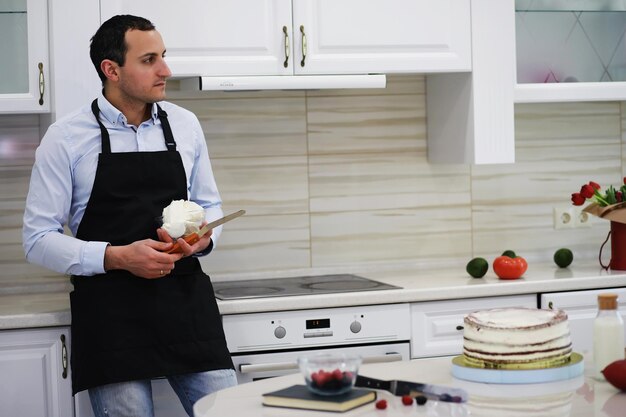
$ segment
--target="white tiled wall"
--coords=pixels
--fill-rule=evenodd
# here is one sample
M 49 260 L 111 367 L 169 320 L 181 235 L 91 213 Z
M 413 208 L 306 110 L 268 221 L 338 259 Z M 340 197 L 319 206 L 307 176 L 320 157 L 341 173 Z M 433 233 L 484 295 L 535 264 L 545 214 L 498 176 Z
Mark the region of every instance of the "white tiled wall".
M 578 258 L 595 259 L 608 230 L 608 223 L 594 218 L 590 229 L 553 230 L 552 207 L 569 205 L 570 194 L 591 179 L 603 185 L 618 184 L 626 173 L 623 145 L 626 141 L 626 106 L 619 102 L 516 105 L 516 164 L 482 166 L 429 164 L 426 158 L 427 130 L 424 77 L 407 75 L 388 77 L 388 89 L 299 92 L 183 93 L 172 89 L 169 98 L 195 112 L 203 125 L 225 211 L 246 208 L 247 215 L 227 225 L 216 250 L 202 261 L 209 275 L 328 268 L 399 262 L 434 264 L 477 256 L 492 257 L 510 248 L 531 260 L 549 261 L 557 247 L 569 246 Z M 0 249 L 0 283 L 17 283 L 22 276 L 43 273 L 39 268 L 24 265 L 20 239 L 21 215 L 32 160 L 0 159 Z M 43 282 L 66 283 L 65 278 L 46 273 Z M 7 118 L 0 118 L 0 133 L 7 130 Z

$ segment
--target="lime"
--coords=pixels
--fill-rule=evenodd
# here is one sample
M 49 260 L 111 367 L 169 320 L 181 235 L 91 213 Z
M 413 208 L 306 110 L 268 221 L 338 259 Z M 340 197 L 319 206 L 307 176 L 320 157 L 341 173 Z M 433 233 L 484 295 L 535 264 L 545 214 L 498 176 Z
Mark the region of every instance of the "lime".
M 572 263 L 573 259 L 573 254 L 571 250 L 566 248 L 561 248 L 556 251 L 553 258 L 555 263 L 560 267 L 564 268 L 568 266 Z
M 487 261 L 484 258 L 478 257 L 469 261 L 466 267 L 468 274 L 475 278 L 479 278 L 483 277 L 486 273 L 488 269 L 489 265 Z
M 515 258 L 516 257 L 516 253 L 514 251 L 510 250 L 505 250 L 502 254 L 501 256 L 507 256 L 511 258 Z

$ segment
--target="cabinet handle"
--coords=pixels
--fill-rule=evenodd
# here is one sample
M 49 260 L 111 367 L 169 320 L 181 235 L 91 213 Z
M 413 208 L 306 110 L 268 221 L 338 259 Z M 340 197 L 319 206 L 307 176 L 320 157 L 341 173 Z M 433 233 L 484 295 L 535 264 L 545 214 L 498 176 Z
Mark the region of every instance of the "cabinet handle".
M 307 51 L 307 41 L 304 27 L 302 24 L 300 27 L 301 37 L 302 55 L 301 66 L 303 67 L 305 66 L 305 62 Z
M 550 301 L 548 303 L 548 308 L 552 310 L 553 308 L 553 303 L 554 302 Z
M 68 371 L 68 360 L 67 349 L 66 345 L 65 340 L 66 339 L 64 334 L 60 335 L 61 344 L 62 342 L 61 353 L 62 366 L 63 370 L 62 375 L 63 379 L 67 379 Z
M 41 63 L 38 63 L 39 75 L 39 92 L 40 96 L 39 101 L 39 105 L 43 105 L 44 104 L 43 95 L 44 97 L 45 87 L 45 82 L 43 70 L 43 63 L 39 62 Z
M 456 330 L 461 331 L 459 330 L 464 330 L 464 326 L 460 325 L 457 325 L 456 328 Z
M 288 65 L 290 46 L 288 30 L 287 26 L 283 26 L 283 31 L 285 39 L 285 45 L 284 43 L 285 56 L 284 67 L 287 69 Z

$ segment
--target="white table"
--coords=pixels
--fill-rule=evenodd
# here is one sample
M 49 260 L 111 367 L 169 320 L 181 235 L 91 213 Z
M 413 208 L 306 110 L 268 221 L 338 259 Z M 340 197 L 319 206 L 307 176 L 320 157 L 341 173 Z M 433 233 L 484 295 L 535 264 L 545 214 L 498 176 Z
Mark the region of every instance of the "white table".
M 487 384 L 463 381 L 451 377 L 451 358 L 434 358 L 384 364 L 362 365 L 360 374 L 381 379 L 401 379 L 460 387 L 466 389 L 471 396 L 467 404 L 457 404 L 429 401 L 423 406 L 418 406 L 414 403 L 410 406 L 403 405 L 400 398 L 383 391 L 378 391 L 378 398 L 388 400 L 387 410 L 377 410 L 372 403 L 342 414 L 348 417 L 356 416 L 363 417 L 425 416 L 446 417 L 476 416 L 521 417 L 623 417 L 626 409 L 626 393 L 619 391 L 604 381 L 597 381 L 588 376 L 592 373 L 590 364 L 586 364 L 585 375 L 574 379 L 540 384 L 512 385 Z M 294 374 L 240 385 L 207 396 L 198 401 L 194 407 L 195 417 L 235 416 L 239 417 L 334 416 L 339 414 L 334 413 L 267 407 L 262 406 L 262 394 L 294 384 L 305 382 L 300 374 Z

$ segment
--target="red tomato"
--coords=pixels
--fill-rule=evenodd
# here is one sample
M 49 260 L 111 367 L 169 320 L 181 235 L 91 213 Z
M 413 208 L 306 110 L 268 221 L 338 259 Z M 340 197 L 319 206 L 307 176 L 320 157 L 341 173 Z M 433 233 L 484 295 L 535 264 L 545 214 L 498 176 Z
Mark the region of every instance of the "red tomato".
M 501 279 L 518 279 L 526 272 L 527 268 L 527 263 L 524 258 L 520 257 L 511 258 L 507 256 L 499 256 L 494 260 L 493 265 L 493 269 L 497 276 Z

